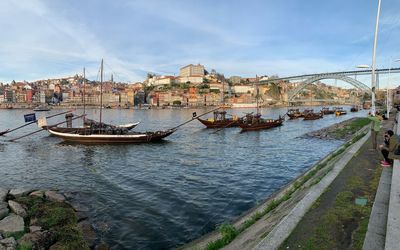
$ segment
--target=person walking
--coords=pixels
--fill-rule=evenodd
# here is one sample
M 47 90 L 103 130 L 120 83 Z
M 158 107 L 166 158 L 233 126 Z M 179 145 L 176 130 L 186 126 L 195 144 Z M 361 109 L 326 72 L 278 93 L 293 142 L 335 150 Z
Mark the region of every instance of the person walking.
M 368 117 L 372 122 L 371 123 L 371 133 L 372 149 L 370 150 L 377 150 L 377 136 L 379 132 L 380 131 L 381 119 L 376 116 L 372 114 Z

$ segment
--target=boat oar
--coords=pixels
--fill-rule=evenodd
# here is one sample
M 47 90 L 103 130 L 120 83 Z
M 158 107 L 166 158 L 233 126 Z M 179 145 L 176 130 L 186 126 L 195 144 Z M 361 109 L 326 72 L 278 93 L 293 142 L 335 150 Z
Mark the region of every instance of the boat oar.
M 47 126 L 45 127 L 47 128 L 42 128 L 33 132 L 24 135 L 13 139 L 8 140 L 9 142 L 13 142 L 20 139 L 31 135 L 53 127 L 55 127 L 59 125 L 67 122 L 68 121 L 64 121 L 53 125 Z M 74 118 L 71 119 L 73 120 L 86 116 L 86 114 L 84 115 L 78 116 Z
M 6 134 L 22 128 L 37 122 L 37 120 L 35 120 L 33 121 L 20 126 L 13 129 L 9 129 L 5 131 L 1 132 L 0 131 L 0 136 L 2 136 Z M 72 112 L 74 110 L 71 110 L 67 111 L 56 114 L 48 116 L 45 118 L 47 119 L 57 116 L 68 113 Z
M 207 114 L 215 111 L 221 108 L 219 107 L 217 108 L 202 114 L 195 117 L 193 117 L 189 120 L 177 126 L 172 128 L 172 130 L 175 130 L 180 127 L 188 123 L 193 121 L 194 120 L 198 119 L 198 118 L 203 116 Z

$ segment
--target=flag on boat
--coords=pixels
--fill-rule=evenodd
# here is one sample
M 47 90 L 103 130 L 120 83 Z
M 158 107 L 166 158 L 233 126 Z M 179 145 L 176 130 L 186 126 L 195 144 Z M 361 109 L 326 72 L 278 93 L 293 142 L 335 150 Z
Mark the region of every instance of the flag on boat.
M 36 121 L 36 118 L 35 113 L 30 113 L 32 114 L 28 114 L 24 115 L 25 122 L 28 123 L 26 122 L 31 122 Z
M 43 127 L 47 126 L 47 122 L 46 117 L 41 117 L 43 118 L 39 118 L 37 122 L 39 128 L 43 128 Z

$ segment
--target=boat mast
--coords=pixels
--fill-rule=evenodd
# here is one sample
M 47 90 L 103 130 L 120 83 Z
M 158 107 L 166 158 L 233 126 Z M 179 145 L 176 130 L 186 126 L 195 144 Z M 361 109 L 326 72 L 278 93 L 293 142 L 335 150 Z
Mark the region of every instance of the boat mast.
M 86 112 L 85 107 L 86 109 L 85 93 L 85 87 L 86 89 L 85 80 L 85 66 L 83 69 L 83 115 L 87 114 L 84 112 Z M 84 122 L 85 120 L 85 115 L 83 118 Z
M 259 85 L 258 76 L 256 76 L 256 101 L 257 111 L 257 115 L 260 114 L 259 107 Z
M 103 92 L 102 94 L 103 77 L 103 58 L 101 61 L 100 78 L 100 92 L 101 90 L 100 97 L 100 127 L 103 127 L 101 126 L 102 120 L 102 113 L 103 103 L 102 96 Z

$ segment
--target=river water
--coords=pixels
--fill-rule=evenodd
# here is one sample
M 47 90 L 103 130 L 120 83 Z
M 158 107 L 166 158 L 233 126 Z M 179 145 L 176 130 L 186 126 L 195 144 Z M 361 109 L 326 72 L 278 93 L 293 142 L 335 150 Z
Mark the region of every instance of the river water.
M 80 201 L 91 209 L 90 217 L 100 237 L 108 243 L 112 249 L 169 249 L 183 244 L 215 229 L 216 225 L 234 219 L 265 199 L 344 142 L 333 140 L 324 140 L 301 137 L 304 133 L 319 129 L 350 118 L 354 116 L 366 116 L 364 111 L 339 117 L 331 115 L 315 121 L 286 121 L 282 127 L 269 130 L 240 133 L 239 128 L 229 128 L 214 134 L 197 121 L 189 123 L 161 143 L 130 145 L 101 145 L 91 146 L 63 144 L 59 138 L 49 136 L 45 131 L 15 142 L 9 142 L 5 140 L 38 129 L 32 125 L 27 128 L 0 138 L 0 186 L 8 188 L 22 187 L 56 189 L 67 192 L 78 192 Z M 137 131 L 165 129 L 179 124 L 191 118 L 193 112 L 202 113 L 206 110 L 181 109 L 149 110 L 104 110 L 103 116 L 105 121 L 118 124 L 140 121 Z M 23 114 L 32 112 L 28 110 L 0 110 L 0 131 L 23 124 Z M 262 109 L 263 116 L 277 118 L 279 114 L 285 114 L 286 108 Z M 99 114 L 97 110 L 89 110 L 89 118 L 97 119 Z M 236 109 L 228 112 L 242 116 L 246 109 Z M 59 109 L 43 113 L 37 113 L 37 117 L 59 112 Z M 53 123 L 64 118 L 49 119 Z

